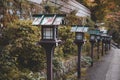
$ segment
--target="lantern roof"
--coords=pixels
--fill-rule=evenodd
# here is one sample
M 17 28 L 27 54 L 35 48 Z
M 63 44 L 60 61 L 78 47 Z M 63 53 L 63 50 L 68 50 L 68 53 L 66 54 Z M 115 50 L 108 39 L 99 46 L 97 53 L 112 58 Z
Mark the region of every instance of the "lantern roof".
M 89 34 L 100 35 L 100 30 L 96 30 L 92 29 L 88 31 Z
M 108 30 L 100 30 L 101 32 L 106 34 Z
M 88 27 L 85 27 L 81 25 L 77 26 L 72 26 L 71 31 L 72 32 L 87 32 L 88 31 Z
M 105 37 L 109 37 L 108 34 L 104 33 L 102 33 L 101 36 Z
M 48 26 L 55 25 L 60 25 L 61 24 L 63 20 L 66 15 L 64 14 L 34 14 L 33 17 L 34 17 L 34 21 L 33 21 L 32 25 L 37 25 L 35 26 L 44 25 Z
M 110 37 L 107 33 L 106 31 L 108 30 L 104 31 L 106 32 L 100 30 L 101 36 L 106 37 Z

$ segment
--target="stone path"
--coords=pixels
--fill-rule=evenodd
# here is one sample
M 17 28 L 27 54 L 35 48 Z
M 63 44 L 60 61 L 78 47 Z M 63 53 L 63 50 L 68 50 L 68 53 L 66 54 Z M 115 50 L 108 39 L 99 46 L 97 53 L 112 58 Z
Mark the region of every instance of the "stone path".
M 112 48 L 107 55 L 106 55 L 99 61 L 95 63 L 93 67 L 89 68 L 88 71 L 87 80 L 120 80 L 120 49 L 114 48 Z

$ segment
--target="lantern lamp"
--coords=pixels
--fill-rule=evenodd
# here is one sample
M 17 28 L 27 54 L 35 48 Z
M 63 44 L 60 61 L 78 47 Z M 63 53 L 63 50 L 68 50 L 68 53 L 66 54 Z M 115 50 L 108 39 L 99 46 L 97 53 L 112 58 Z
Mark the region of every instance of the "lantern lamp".
M 53 80 L 53 68 L 52 64 L 53 66 L 52 62 L 53 64 L 53 59 L 52 59 L 53 57 L 55 46 L 59 46 L 58 45 L 61 41 L 62 40 L 58 40 L 58 26 L 61 25 L 62 21 L 65 16 L 65 14 L 41 14 L 39 15 L 34 15 L 32 16 L 36 18 L 35 19 L 32 24 L 37 26 L 41 26 L 41 39 L 39 43 L 46 51 L 47 63 L 47 80 Z
M 95 34 L 91 34 L 90 36 L 90 40 L 93 41 L 95 41 L 96 37 Z
M 82 42 L 83 44 L 84 40 L 84 33 L 88 31 L 88 27 L 84 27 L 81 25 L 73 25 L 71 29 L 71 32 L 75 32 L 75 42 L 80 43 Z
M 98 41 L 99 40 L 101 39 L 101 36 L 99 35 L 96 36 Z
M 80 32 L 76 32 L 75 39 L 75 40 L 79 41 L 83 41 L 84 37 L 84 33 Z
M 50 27 L 42 26 L 42 31 L 41 32 L 42 36 L 42 40 L 56 40 L 58 37 L 58 32 L 57 34 L 58 30 L 57 32 L 58 29 L 54 26 L 55 27 Z
M 99 30 L 97 30 L 91 29 L 90 31 L 89 29 L 90 38 L 90 42 L 94 42 L 92 43 L 96 42 L 96 39 L 101 37 L 97 37 L 97 36 L 99 32 Z

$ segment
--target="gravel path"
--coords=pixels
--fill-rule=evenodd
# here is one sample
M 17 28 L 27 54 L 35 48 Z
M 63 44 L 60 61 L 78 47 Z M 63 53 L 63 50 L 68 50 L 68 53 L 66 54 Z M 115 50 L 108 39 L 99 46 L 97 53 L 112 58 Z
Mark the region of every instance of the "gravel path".
M 95 63 L 94 62 L 94 66 L 88 69 L 88 73 L 87 77 L 88 79 L 86 80 L 120 80 L 120 49 L 112 48 L 107 55 L 106 55 L 99 61 Z

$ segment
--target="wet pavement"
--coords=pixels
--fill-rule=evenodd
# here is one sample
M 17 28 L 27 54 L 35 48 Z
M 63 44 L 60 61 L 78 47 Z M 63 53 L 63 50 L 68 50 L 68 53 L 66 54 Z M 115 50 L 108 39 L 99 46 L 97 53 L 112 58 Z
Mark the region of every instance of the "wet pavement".
M 108 53 L 108 55 L 107 53 L 104 57 L 103 56 L 101 60 L 95 63 L 94 62 L 94 66 L 90 68 L 89 68 L 87 73 L 88 73 L 87 77 L 88 79 L 86 80 L 120 80 L 120 49 L 114 48 L 112 48 Z

